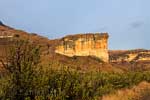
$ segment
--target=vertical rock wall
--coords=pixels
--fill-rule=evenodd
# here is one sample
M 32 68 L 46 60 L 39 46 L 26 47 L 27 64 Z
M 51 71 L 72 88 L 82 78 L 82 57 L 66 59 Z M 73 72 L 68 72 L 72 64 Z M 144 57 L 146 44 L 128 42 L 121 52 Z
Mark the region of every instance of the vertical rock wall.
M 108 42 L 108 37 L 109 37 L 107 33 L 97 33 L 95 34 L 91 33 L 87 33 L 89 34 L 84 34 L 70 35 L 65 37 L 60 40 L 60 43 L 56 48 L 55 52 L 60 54 L 72 57 L 73 56 L 93 56 L 97 57 L 106 62 L 108 62 L 109 57 L 108 54 L 108 45 L 107 40 Z

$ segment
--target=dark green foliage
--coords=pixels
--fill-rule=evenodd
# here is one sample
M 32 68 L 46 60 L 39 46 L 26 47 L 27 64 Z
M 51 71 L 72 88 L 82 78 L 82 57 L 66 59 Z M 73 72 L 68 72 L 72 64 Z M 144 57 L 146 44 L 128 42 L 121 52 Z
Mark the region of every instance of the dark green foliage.
M 47 73 L 42 72 L 41 76 L 39 76 L 39 83 L 40 88 L 37 88 L 36 92 L 37 91 L 41 93 L 36 96 L 39 98 L 38 100 L 92 100 L 114 91 L 118 89 L 125 88 L 129 88 L 143 81 L 150 81 L 149 74 L 150 76 L 150 72 L 137 72 L 119 73 L 100 73 L 102 72 L 96 73 L 83 73 L 76 71 L 72 71 L 69 69 L 62 69 L 64 70 L 54 71 L 52 70 Z M 44 98 L 45 99 L 40 99 L 42 98 Z
M 8 78 L 10 86 L 3 91 L 5 95 L 2 97 L 4 100 L 8 98 L 12 100 L 24 100 L 24 99 L 28 94 L 28 96 L 35 96 L 31 94 L 31 95 L 29 93 L 34 90 L 34 85 L 33 81 L 35 77 L 36 79 L 36 72 L 35 70 L 38 65 L 39 59 L 40 58 L 39 53 L 39 48 L 36 46 L 34 46 L 27 41 L 23 41 L 19 40 L 21 41 L 15 41 L 15 45 L 10 48 L 10 50 L 9 54 L 6 58 L 6 59 L 1 61 L 7 73 L 7 75 L 6 75 Z

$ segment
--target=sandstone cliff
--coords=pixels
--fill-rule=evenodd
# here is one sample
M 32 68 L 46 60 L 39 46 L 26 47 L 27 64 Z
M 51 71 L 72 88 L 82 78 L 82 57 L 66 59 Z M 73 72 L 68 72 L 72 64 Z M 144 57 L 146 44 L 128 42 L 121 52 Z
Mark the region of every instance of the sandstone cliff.
M 89 34 L 84 34 L 70 35 L 65 37 L 61 39 L 60 38 L 60 42 L 59 44 L 56 48 L 55 52 L 60 54 L 72 57 L 73 56 L 94 56 L 99 58 L 105 62 L 108 62 L 109 57 L 108 56 L 108 45 L 107 40 L 108 42 L 108 37 L 109 37 L 107 33 L 100 33 L 102 34 L 98 33 L 93 34 L 91 33 L 87 33 Z
M 137 50 L 133 50 L 119 51 L 111 51 L 109 52 L 110 60 L 109 58 L 110 62 L 123 62 L 121 61 L 125 62 L 128 62 L 137 61 L 135 62 L 139 61 L 137 62 L 142 61 L 150 61 L 150 50 L 138 49 Z

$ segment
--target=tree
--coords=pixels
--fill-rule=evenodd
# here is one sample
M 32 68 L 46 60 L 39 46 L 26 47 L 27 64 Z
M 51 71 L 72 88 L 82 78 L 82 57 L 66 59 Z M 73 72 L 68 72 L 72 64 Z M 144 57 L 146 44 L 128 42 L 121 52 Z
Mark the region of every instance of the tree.
M 39 65 L 40 57 L 40 47 L 34 44 L 32 44 L 28 41 L 21 40 L 17 40 L 13 43 L 15 44 L 11 46 L 9 50 L 8 55 L 5 60 L 1 60 L 1 62 L 7 73 L 7 74 L 10 78 L 11 86 L 7 90 L 5 94 L 8 94 L 6 95 L 5 95 L 4 99 L 19 100 L 26 100 L 24 99 L 28 97 L 32 100 L 34 100 L 35 96 L 34 93 L 34 89 L 36 84 L 33 84 L 33 80 L 37 77 L 36 70 L 36 69 Z

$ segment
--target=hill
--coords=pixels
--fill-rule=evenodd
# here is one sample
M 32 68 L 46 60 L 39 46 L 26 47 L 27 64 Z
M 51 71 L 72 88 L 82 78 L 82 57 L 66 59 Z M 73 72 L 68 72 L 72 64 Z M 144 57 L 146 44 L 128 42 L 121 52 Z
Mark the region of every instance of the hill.
M 117 50 L 119 51 L 110 50 L 109 53 L 110 62 L 104 62 L 96 57 L 92 56 L 74 56 L 70 57 L 63 55 L 55 53 L 56 48 L 61 42 L 64 38 L 51 40 L 45 37 L 37 35 L 36 33 L 29 33 L 21 30 L 15 29 L 3 24 L 4 23 L 0 22 L 0 57 L 2 60 L 5 56 L 7 47 L 8 47 L 12 44 L 14 39 L 22 39 L 29 40 L 31 43 L 42 46 L 41 47 L 42 54 L 41 57 L 41 63 L 45 65 L 46 66 L 50 66 L 52 63 L 55 68 L 62 65 L 68 66 L 71 68 L 75 68 L 79 70 L 86 71 L 108 71 L 121 72 L 129 70 L 134 66 L 135 68 L 135 65 L 137 69 L 144 70 L 150 69 L 150 63 L 149 65 L 150 59 L 149 61 L 150 55 L 150 51 L 148 50 L 122 50 L 124 51 Z M 82 35 L 78 34 L 77 37 L 71 36 L 73 35 L 67 36 L 65 37 L 77 38 L 81 36 Z M 135 63 L 130 63 L 132 62 L 137 62 Z M 134 64 L 139 64 L 137 65 Z

